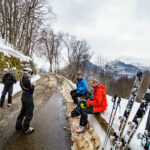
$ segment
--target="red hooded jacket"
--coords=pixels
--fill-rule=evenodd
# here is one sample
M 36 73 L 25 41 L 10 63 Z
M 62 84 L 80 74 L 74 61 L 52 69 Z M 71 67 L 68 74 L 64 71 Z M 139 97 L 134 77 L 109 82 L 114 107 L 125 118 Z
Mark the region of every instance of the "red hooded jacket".
M 94 91 L 93 100 L 88 100 L 86 104 L 88 105 L 86 106 L 90 105 L 93 106 L 93 111 L 94 113 L 101 112 L 105 111 L 107 107 L 107 100 L 105 90 L 107 87 L 108 86 L 104 86 L 100 84 L 98 84 L 94 89 Z

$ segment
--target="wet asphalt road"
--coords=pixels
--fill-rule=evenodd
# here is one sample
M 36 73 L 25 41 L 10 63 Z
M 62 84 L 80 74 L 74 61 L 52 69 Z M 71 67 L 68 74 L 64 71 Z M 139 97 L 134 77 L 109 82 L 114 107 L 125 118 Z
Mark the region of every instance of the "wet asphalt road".
M 70 132 L 66 130 L 64 130 L 64 126 L 68 126 L 68 122 L 66 118 L 66 107 L 65 102 L 60 92 L 61 87 L 61 83 L 58 82 L 56 91 L 44 105 L 40 110 L 35 112 L 34 115 L 31 125 L 35 128 L 35 132 L 30 135 L 25 135 L 20 132 L 15 131 L 13 127 L 11 134 L 6 140 L 7 140 L 5 144 L 2 149 L 3 150 L 70 150 L 72 145 L 71 136 Z

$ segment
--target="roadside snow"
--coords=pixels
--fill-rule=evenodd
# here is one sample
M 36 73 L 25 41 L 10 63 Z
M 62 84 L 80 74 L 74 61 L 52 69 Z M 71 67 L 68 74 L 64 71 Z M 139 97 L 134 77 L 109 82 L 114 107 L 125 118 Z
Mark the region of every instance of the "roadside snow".
M 19 81 L 15 84 L 14 83 L 13 90 L 13 94 L 14 96 L 17 92 L 21 91 L 21 89 Z M 33 75 L 31 79 L 31 82 L 34 82 L 40 79 L 40 75 Z M 0 98 L 3 90 L 4 85 L 2 84 L 0 84 Z
M 144 117 L 135 134 L 132 139 L 132 140 L 129 146 L 131 149 L 132 150 L 144 150 L 141 144 L 140 140 L 137 139 L 137 134 L 140 133 L 144 133 L 145 128 L 147 120 L 148 115 L 148 111 L 147 111 Z M 106 133 L 105 132 L 99 124 L 94 115 L 88 115 L 88 118 L 90 123 L 94 128 L 94 129 L 99 137 L 102 145 L 103 145 Z M 119 117 L 119 116 L 123 116 L 123 114 L 125 110 L 128 100 L 122 98 L 121 101 L 120 106 L 117 111 L 113 126 L 113 127 L 116 133 L 117 132 L 120 124 Z M 107 95 L 107 98 L 108 106 L 107 110 L 103 113 L 100 115 L 107 121 L 105 122 L 109 122 L 109 120 L 113 104 L 111 100 L 112 98 L 111 96 Z M 132 120 L 136 113 L 140 104 L 141 103 L 135 102 L 134 103 L 133 108 L 130 115 L 128 122 L 132 121 Z M 71 86 L 70 91 L 71 89 L 72 88 L 76 88 L 76 85 L 69 80 L 63 77 Z M 107 144 L 107 150 L 110 150 L 110 140 Z M 124 134 L 125 134 L 128 128 L 128 124 L 125 129 Z
M 132 150 L 144 150 L 141 145 L 140 140 L 137 139 L 137 134 L 140 133 L 144 133 L 144 130 L 145 128 L 148 115 L 148 111 L 147 111 L 141 123 L 134 136 L 133 137 L 133 138 L 129 146 L 131 149 Z M 121 108 L 119 108 L 116 114 L 116 117 L 114 121 L 113 127 L 115 130 L 115 132 L 117 132 L 120 124 L 119 117 L 119 116 L 123 116 L 124 111 L 128 101 L 127 100 L 122 98 L 121 103 Z M 107 109 L 102 116 L 108 123 L 109 121 L 110 115 L 112 108 L 113 104 L 111 100 L 112 98 L 111 96 L 107 96 L 108 103 L 108 107 Z M 131 122 L 136 113 L 140 104 L 140 103 L 135 102 L 133 106 L 133 108 L 131 112 L 131 114 L 128 121 Z M 124 134 L 124 136 L 128 128 L 128 124 L 125 129 Z M 109 143 L 110 145 L 109 141 L 108 144 L 107 148 L 109 149 L 110 147 Z M 103 143 L 102 137 L 103 139 L 103 136 L 102 136 L 100 136 L 100 137 Z M 105 139 L 105 135 L 104 133 L 104 137 Z M 98 131 L 101 132 L 101 130 Z
M 129 146 L 131 149 L 132 150 L 144 150 L 142 146 L 141 145 L 140 140 L 137 139 L 137 134 L 140 133 L 144 133 L 144 130 L 145 128 L 148 115 L 148 111 L 147 111 L 144 117 L 133 138 Z M 87 115 L 89 116 L 89 120 L 90 124 L 94 127 L 94 129 L 100 138 L 100 139 L 102 143 L 102 146 L 105 138 L 105 136 L 106 134 L 99 124 L 94 115 Z M 120 124 L 119 117 L 119 116 L 123 116 L 123 114 L 125 110 L 128 100 L 122 98 L 121 101 L 120 106 L 122 107 L 119 107 L 117 113 L 116 112 L 116 117 L 114 121 L 113 127 L 115 130 L 115 132 L 117 132 Z M 108 123 L 109 121 L 109 120 L 113 104 L 111 100 L 112 98 L 111 96 L 107 95 L 108 107 L 106 111 L 101 115 Z M 131 114 L 128 121 L 131 122 L 136 113 L 140 104 L 141 103 L 135 102 L 132 109 Z M 65 79 L 75 88 L 77 86 L 69 80 Z M 108 144 L 107 149 L 109 150 L 110 148 L 110 144 L 108 141 Z M 125 134 L 128 128 L 128 126 L 126 126 L 124 133 Z
M 3 54 L 9 57 L 11 56 L 9 55 L 12 55 L 18 58 L 20 58 L 20 61 L 29 61 L 32 59 L 29 57 L 24 55 L 20 52 L 13 49 L 9 43 L 5 43 L 7 42 L 0 37 L 0 52 L 1 52 L 5 53 Z

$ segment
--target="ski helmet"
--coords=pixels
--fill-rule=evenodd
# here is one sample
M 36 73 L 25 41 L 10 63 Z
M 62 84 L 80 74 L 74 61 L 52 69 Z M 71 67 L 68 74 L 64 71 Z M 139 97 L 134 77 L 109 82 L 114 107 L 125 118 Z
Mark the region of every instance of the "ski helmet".
M 4 72 L 8 73 L 10 71 L 6 68 L 5 67 Z
M 24 68 L 23 71 L 25 73 L 30 73 L 32 75 L 33 74 L 33 70 L 30 68 Z

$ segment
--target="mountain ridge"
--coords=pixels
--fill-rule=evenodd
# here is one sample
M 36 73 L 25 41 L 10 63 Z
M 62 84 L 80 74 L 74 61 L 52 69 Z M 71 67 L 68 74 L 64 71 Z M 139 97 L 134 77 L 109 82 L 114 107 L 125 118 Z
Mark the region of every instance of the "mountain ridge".
M 146 61 L 147 62 L 143 62 L 145 60 L 143 59 L 142 58 L 143 61 L 140 60 L 142 59 L 137 58 L 134 58 L 132 61 L 132 57 L 127 58 L 125 57 L 120 57 L 116 59 L 109 62 L 103 66 L 99 66 L 90 61 L 86 61 L 86 66 L 89 70 L 93 71 L 91 70 L 97 69 L 99 71 L 110 72 L 114 73 L 112 72 L 118 72 L 116 73 L 120 76 L 124 76 L 133 77 L 138 71 L 147 72 L 145 71 L 150 71 L 150 60 L 149 63 L 147 58 Z M 139 62 L 141 61 L 141 62 L 141 63 Z

